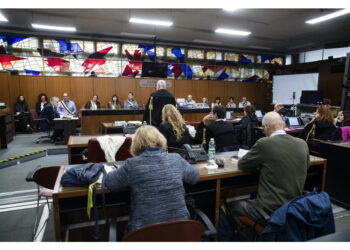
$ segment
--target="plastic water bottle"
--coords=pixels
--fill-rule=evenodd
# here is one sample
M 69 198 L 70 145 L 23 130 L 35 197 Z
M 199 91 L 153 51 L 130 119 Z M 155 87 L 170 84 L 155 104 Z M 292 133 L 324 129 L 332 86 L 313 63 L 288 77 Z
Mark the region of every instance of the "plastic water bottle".
M 209 161 L 214 162 L 215 158 L 216 151 L 215 147 L 215 143 L 214 138 L 211 138 L 209 144 L 208 154 L 209 156 Z
M 143 125 L 147 125 L 147 122 L 145 121 L 143 121 Z

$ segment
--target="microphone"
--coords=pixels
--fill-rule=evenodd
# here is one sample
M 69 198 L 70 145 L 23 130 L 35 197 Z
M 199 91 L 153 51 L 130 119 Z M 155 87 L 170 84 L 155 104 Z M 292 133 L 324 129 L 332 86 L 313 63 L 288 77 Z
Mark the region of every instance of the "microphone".
M 296 98 L 295 93 L 294 91 L 293 94 L 293 100 Z

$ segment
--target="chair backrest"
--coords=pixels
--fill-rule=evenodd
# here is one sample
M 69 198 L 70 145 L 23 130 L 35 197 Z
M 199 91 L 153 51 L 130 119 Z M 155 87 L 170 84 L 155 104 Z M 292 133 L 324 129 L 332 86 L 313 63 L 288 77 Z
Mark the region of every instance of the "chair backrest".
M 105 156 L 103 151 L 100 146 L 100 145 L 96 138 L 93 138 L 89 140 L 88 145 L 88 161 L 93 163 L 106 162 Z M 129 151 L 131 145 L 132 139 L 133 138 L 127 137 L 126 138 L 124 142 L 116 154 L 115 159 L 116 157 L 116 161 L 123 161 L 132 156 Z
M 200 123 L 201 122 L 195 122 L 185 121 L 186 126 L 187 125 L 191 125 L 192 126 L 197 130 Z
M 38 120 L 39 118 L 35 109 L 31 109 L 30 111 L 32 116 L 33 121 L 36 131 L 40 130 L 39 129 L 39 122 Z
M 145 226 L 129 233 L 121 241 L 146 242 L 183 242 L 187 241 L 192 242 L 197 241 L 201 241 L 204 234 L 206 230 L 204 226 L 201 222 L 193 220 L 180 220 L 176 221 L 172 221 L 159 223 L 151 225 Z
M 53 189 L 55 185 L 56 180 L 59 172 L 60 167 L 58 166 L 50 166 L 48 167 L 43 167 L 36 169 L 33 175 L 33 179 L 38 185 L 49 189 Z
M 341 127 L 342 135 L 342 139 L 345 140 L 346 140 L 350 139 L 350 126 L 343 126 L 345 127 Z

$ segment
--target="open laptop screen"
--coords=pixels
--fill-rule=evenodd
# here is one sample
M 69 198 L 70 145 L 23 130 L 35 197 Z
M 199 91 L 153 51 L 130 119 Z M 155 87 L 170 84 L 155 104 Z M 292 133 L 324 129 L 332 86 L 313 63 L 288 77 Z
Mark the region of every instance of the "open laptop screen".
M 301 121 L 299 117 L 286 117 L 287 119 L 287 125 L 292 127 L 295 126 L 302 126 Z
M 257 110 L 256 109 L 255 114 L 257 117 L 258 118 L 262 118 L 263 116 L 262 111 L 261 110 Z

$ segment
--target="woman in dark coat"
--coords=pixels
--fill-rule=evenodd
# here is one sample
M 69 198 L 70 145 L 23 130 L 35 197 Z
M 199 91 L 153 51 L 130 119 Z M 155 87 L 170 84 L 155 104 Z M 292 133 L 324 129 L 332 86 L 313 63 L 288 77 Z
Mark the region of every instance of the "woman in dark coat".
M 28 103 L 26 102 L 24 97 L 23 95 L 19 95 L 16 102 L 14 107 L 15 119 L 19 120 L 19 122 L 20 130 L 25 133 L 32 133 L 34 128 L 33 123 L 33 121 Z
M 41 112 L 44 108 L 47 103 L 48 103 L 48 99 L 46 94 L 44 93 L 42 93 L 38 95 L 38 100 L 36 104 L 36 112 L 39 118 Z
M 94 95 L 92 100 L 88 101 L 85 106 L 86 109 L 89 109 L 96 110 L 100 108 L 100 102 L 98 100 L 98 96 L 96 95 Z

